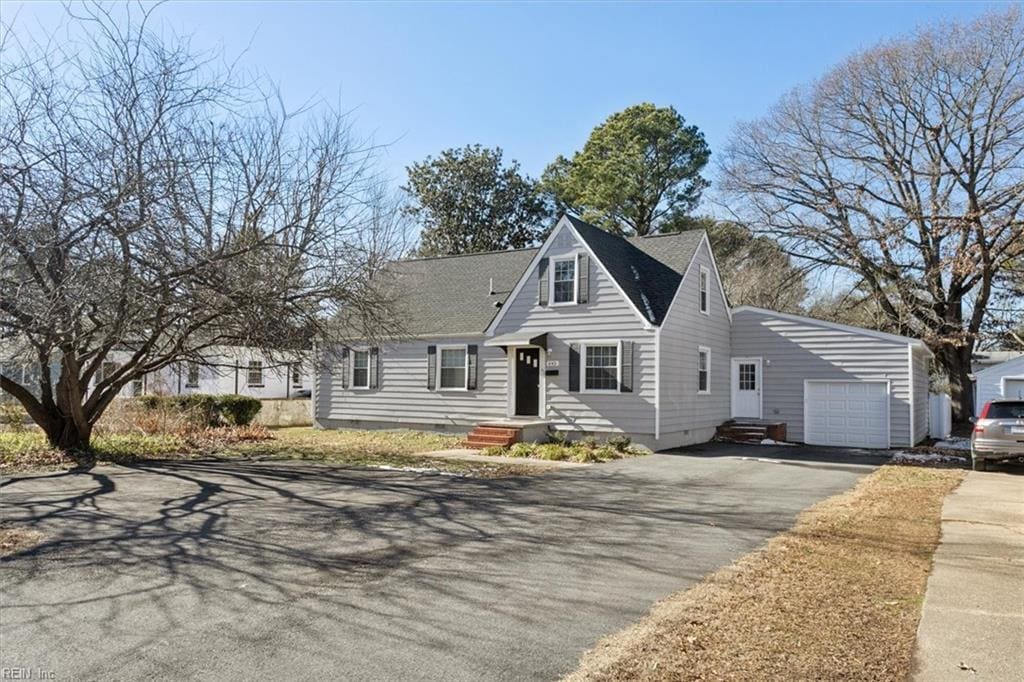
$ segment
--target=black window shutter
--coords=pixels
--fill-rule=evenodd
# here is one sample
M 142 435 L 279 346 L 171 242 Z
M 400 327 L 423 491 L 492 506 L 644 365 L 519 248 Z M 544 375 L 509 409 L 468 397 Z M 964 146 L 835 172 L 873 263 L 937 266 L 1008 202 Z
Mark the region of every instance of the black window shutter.
M 372 347 L 369 352 L 369 389 L 375 389 L 379 388 L 380 365 L 380 355 L 378 347 Z
M 580 348 L 579 344 L 569 344 L 569 386 L 568 390 L 571 392 L 578 392 L 580 389 Z
M 633 354 L 634 352 L 634 342 L 630 341 L 622 341 L 621 346 L 622 357 L 621 360 L 621 373 L 620 392 L 633 392 L 634 360 Z
M 589 261 L 587 253 L 578 255 L 578 280 L 577 303 L 587 303 L 589 299 Z
M 341 365 L 342 371 L 341 384 L 342 388 L 348 388 L 349 384 L 349 350 L 346 348 L 341 350 Z
M 436 345 L 427 345 L 427 389 L 431 391 L 435 390 L 436 374 Z
M 467 377 L 467 390 L 477 390 L 478 346 L 472 344 L 467 346 L 467 362 L 468 366 Z
M 548 266 L 549 258 L 543 258 L 539 261 L 538 268 L 538 301 L 540 306 L 547 306 L 549 301 Z

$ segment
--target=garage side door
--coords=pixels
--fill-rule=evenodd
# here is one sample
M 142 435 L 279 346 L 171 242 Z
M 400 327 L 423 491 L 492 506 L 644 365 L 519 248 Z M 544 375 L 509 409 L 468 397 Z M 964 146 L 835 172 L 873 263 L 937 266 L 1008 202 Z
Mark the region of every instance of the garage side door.
M 848 381 L 805 382 L 805 443 L 818 445 L 871 448 L 889 448 L 889 409 L 888 386 L 883 382 Z

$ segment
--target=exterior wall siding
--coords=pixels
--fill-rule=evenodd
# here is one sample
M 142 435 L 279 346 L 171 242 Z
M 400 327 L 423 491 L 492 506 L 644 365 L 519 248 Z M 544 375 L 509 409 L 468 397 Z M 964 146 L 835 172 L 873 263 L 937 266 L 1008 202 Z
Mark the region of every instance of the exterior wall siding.
M 730 418 L 730 390 L 731 326 L 727 310 L 727 304 L 715 279 L 712 258 L 706 243 L 702 244 L 694 256 L 694 260 L 682 283 L 676 299 L 663 324 L 661 335 L 661 439 L 672 445 L 704 441 L 713 437 L 715 428 Z M 700 346 L 710 348 L 710 394 L 697 394 L 697 353 Z M 699 281 L 701 265 L 710 271 L 708 294 L 708 315 L 699 311 Z
M 1002 397 L 1002 377 L 1024 377 L 1024 355 L 984 369 L 977 372 L 975 388 L 976 392 L 975 410 L 976 417 L 985 403 Z
M 495 330 L 496 335 L 526 330 L 549 334 L 547 361 L 558 361 L 557 375 L 544 376 L 547 410 L 546 418 L 559 430 L 594 432 L 623 432 L 631 434 L 653 434 L 655 415 L 655 335 L 653 329 L 645 329 L 644 322 L 593 257 L 587 259 L 589 267 L 589 294 L 587 303 L 561 306 L 540 306 L 538 302 L 539 281 L 537 270 L 532 271 L 518 294 L 507 302 L 504 315 Z M 601 393 L 573 392 L 568 391 L 569 344 L 589 341 L 634 341 L 634 390 L 630 393 Z M 553 239 L 546 255 L 549 259 L 587 250 L 569 229 L 562 229 Z
M 405 424 L 442 429 L 454 426 L 470 426 L 480 421 L 504 418 L 506 414 L 507 358 L 500 348 L 483 347 L 483 336 L 438 341 L 416 340 L 380 346 L 380 362 L 379 389 L 342 388 L 341 363 L 330 364 L 317 374 L 314 401 L 316 422 L 324 426 L 331 426 L 331 422 L 382 422 L 390 424 Z M 427 390 L 427 345 L 440 345 L 478 344 L 478 388 L 474 390 Z
M 762 384 L 763 418 L 787 422 L 788 439 L 799 442 L 804 441 L 804 380 L 886 380 L 890 382 L 890 418 L 891 446 L 910 446 L 910 365 L 907 343 L 864 335 L 816 324 L 811 320 L 797 321 L 760 312 L 734 311 L 731 341 L 733 356 L 762 356 L 763 379 Z M 927 402 L 927 391 L 923 391 L 918 399 Z

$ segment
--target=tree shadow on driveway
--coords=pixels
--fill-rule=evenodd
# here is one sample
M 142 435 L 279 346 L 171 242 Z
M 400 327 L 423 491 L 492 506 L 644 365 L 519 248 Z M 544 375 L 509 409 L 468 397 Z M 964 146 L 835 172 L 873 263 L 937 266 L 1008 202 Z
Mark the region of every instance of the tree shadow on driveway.
M 86 474 L 25 477 L 4 482 L 1 503 L 6 521 L 42 531 L 47 539 L 32 550 L 2 563 L 4 666 L 29 665 L 85 677 L 116 673 L 123 676 L 164 675 L 344 674 L 365 678 L 494 678 L 553 677 L 567 671 L 596 639 L 636 619 L 654 602 L 741 555 L 789 525 L 801 508 L 851 485 L 860 474 L 844 471 L 781 471 L 787 468 L 741 461 L 655 456 L 522 478 L 481 479 L 281 462 L 180 462 L 98 468 Z

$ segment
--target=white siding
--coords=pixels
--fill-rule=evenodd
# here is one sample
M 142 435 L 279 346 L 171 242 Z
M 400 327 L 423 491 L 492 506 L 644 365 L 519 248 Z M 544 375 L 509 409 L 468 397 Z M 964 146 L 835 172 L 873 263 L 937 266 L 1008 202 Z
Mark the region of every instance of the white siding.
M 1002 390 L 1004 377 L 1024 377 L 1024 355 L 977 372 L 976 377 L 976 388 L 975 417 L 979 414 L 985 402 L 1003 397 Z
M 547 401 L 547 418 L 558 428 L 568 430 L 599 431 L 620 431 L 633 434 L 654 434 L 655 376 L 654 331 L 645 329 L 642 320 L 592 256 L 588 260 L 590 285 L 588 303 L 563 306 L 540 306 L 538 302 L 539 281 L 536 270 L 529 273 L 526 283 L 515 297 L 507 302 L 505 314 L 494 331 L 496 335 L 526 330 L 549 333 L 549 360 L 559 361 L 558 376 L 544 376 Z M 630 393 L 600 394 L 568 391 L 569 343 L 600 340 L 634 340 L 634 391 Z M 552 258 L 586 250 L 566 227 L 554 236 L 546 256 Z
M 501 349 L 484 347 L 482 336 L 438 341 L 410 341 L 381 346 L 379 389 L 355 389 L 342 387 L 340 362 L 330 366 L 318 373 L 314 404 L 316 421 L 329 427 L 331 421 L 358 421 L 440 427 L 469 426 L 481 421 L 506 417 L 506 400 L 507 360 Z M 427 345 L 458 345 L 462 344 L 478 344 L 478 388 L 474 390 L 453 391 L 427 390 Z
M 886 380 L 890 382 L 890 422 L 893 447 L 910 445 L 910 361 L 908 343 L 830 327 L 808 319 L 795 319 L 758 311 L 734 310 L 732 333 L 732 356 L 763 356 L 763 418 L 786 422 L 788 439 L 803 442 L 804 380 Z M 927 401 L 927 391 L 921 391 L 914 402 Z
M 705 242 L 700 247 L 663 324 L 661 335 L 661 435 L 667 446 L 709 440 L 715 428 L 730 418 L 730 372 L 731 340 L 727 304 L 715 279 L 710 252 Z M 710 394 L 697 394 L 697 353 L 699 345 L 711 349 Z M 699 274 L 701 265 L 711 270 L 709 286 L 709 313 L 704 315 L 699 309 Z

